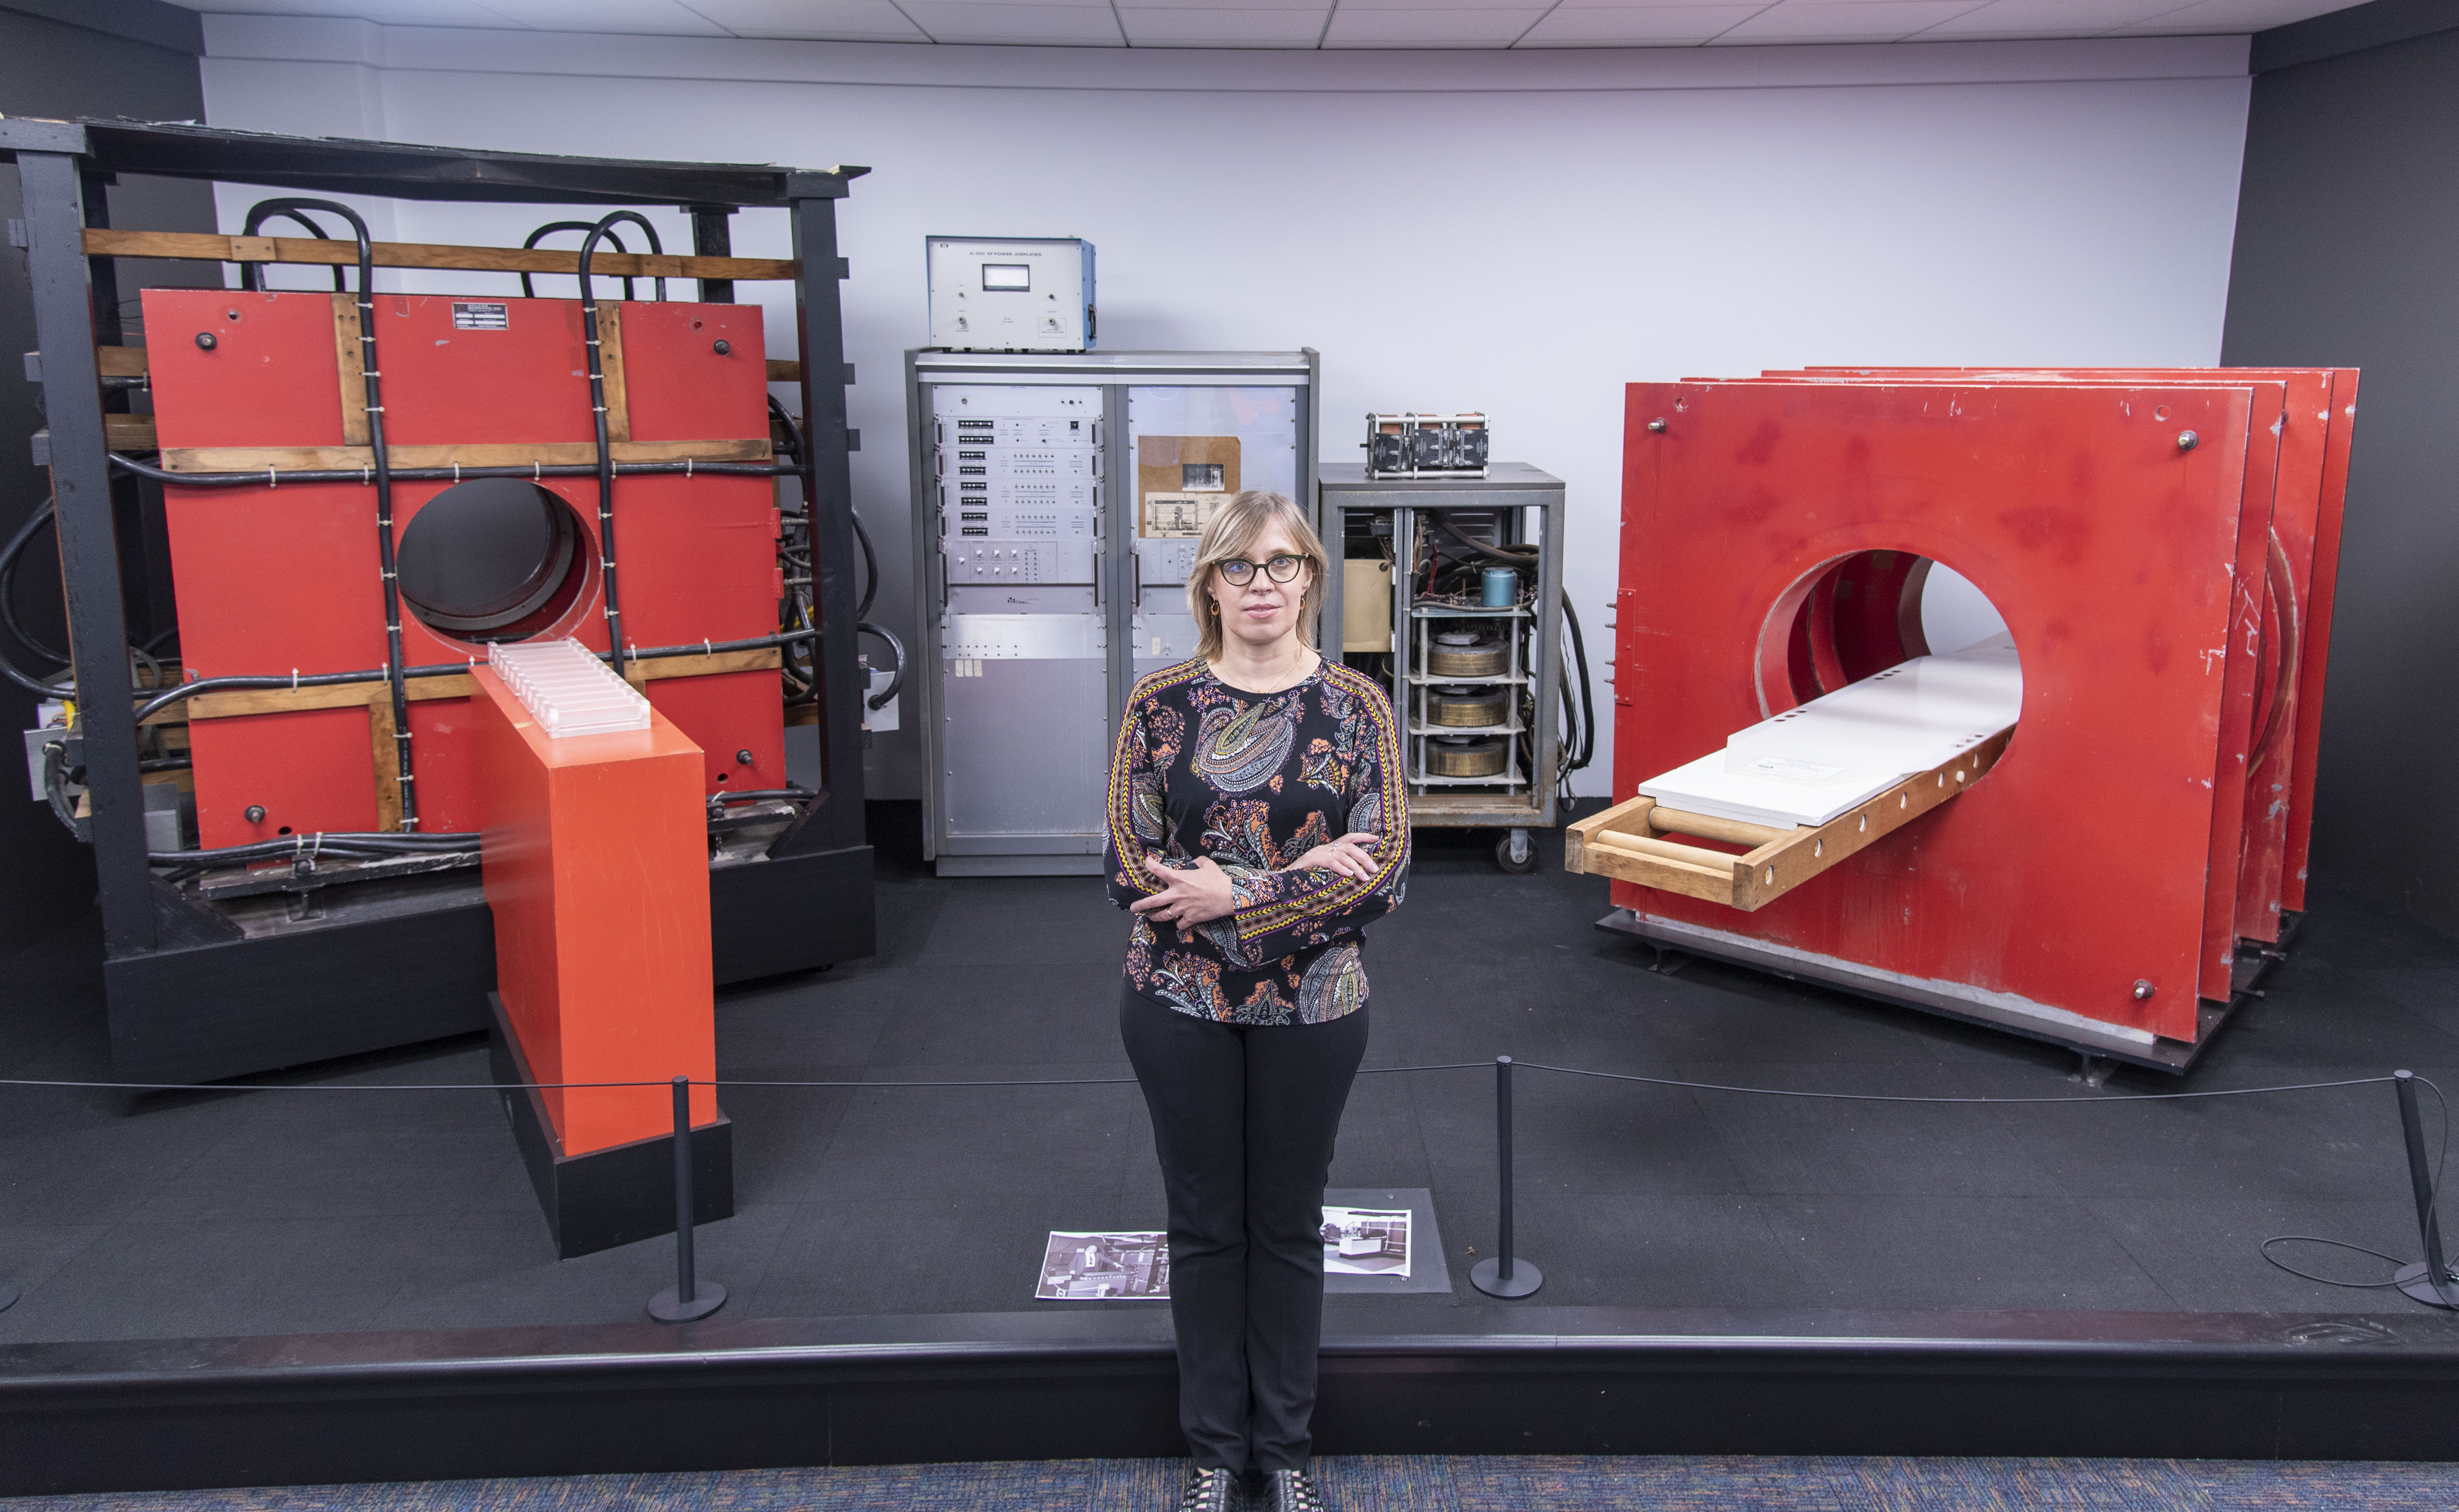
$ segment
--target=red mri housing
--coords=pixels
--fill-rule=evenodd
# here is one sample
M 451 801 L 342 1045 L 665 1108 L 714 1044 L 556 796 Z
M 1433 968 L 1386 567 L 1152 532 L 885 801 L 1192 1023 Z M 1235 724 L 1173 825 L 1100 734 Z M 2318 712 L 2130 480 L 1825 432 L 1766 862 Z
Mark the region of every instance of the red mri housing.
M 1647 936 L 1720 948 L 1886 997 L 1967 1011 L 2053 1040 L 2085 1030 L 2134 1038 L 2147 1060 L 2185 1063 L 2155 1042 L 2199 1046 L 2209 1023 L 2203 1007 L 2231 998 L 2239 942 L 2280 939 L 2282 915 L 2301 909 L 2313 764 L 2356 373 L 2347 369 L 2000 371 L 1815 369 L 1803 374 L 1629 387 L 1617 657 L 1616 793 L 1721 746 L 1730 733 L 1924 650 L 1918 621 L 1919 579 L 1932 559 L 1967 577 L 2002 612 L 2023 661 L 2023 712 L 2004 756 L 1967 794 L 1750 913 L 1616 876 L 1612 896 Z
M 382 668 L 387 640 L 373 489 L 364 484 L 281 484 L 279 467 L 301 467 L 300 449 L 334 449 L 315 466 L 360 467 L 366 455 L 353 304 L 326 293 L 147 289 L 143 297 L 158 445 L 171 471 L 277 470 L 271 486 L 164 490 L 184 668 L 189 677 L 335 673 Z M 388 445 L 394 468 L 521 460 L 591 461 L 594 427 L 578 301 L 378 294 L 374 306 Z M 771 635 L 783 588 L 774 552 L 780 523 L 768 479 L 706 474 L 619 478 L 615 505 L 618 577 L 625 640 L 639 648 Z M 392 765 L 387 703 L 221 715 L 200 701 L 190 726 L 200 844 L 214 848 L 295 834 L 385 829 Z M 676 454 L 767 457 L 766 368 L 760 311 L 747 305 L 630 302 L 603 304 L 609 422 L 619 459 Z M 407 599 L 402 617 L 405 665 L 483 660 L 486 639 L 570 637 L 607 649 L 596 479 L 541 477 L 535 483 L 561 506 L 560 564 L 533 613 L 492 630 L 452 630 L 426 622 Z M 652 704 L 704 752 L 707 792 L 786 787 L 779 673 L 770 668 L 659 677 L 645 684 Z M 420 830 L 473 831 L 480 823 L 469 698 L 460 680 L 413 680 L 410 716 Z M 393 485 L 397 555 L 429 507 L 457 487 L 450 481 Z

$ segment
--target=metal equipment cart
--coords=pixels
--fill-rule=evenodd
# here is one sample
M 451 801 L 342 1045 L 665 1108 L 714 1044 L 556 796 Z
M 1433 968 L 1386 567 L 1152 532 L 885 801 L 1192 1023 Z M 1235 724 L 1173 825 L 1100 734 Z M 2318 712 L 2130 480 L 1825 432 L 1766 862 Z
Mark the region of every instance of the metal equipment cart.
M 1554 827 L 1564 754 L 1558 690 L 1566 686 L 1561 653 L 1565 485 L 1526 463 L 1494 463 L 1484 478 L 1370 478 L 1360 464 L 1328 464 L 1319 469 L 1319 516 L 1328 550 L 1341 561 L 1327 586 L 1324 620 L 1327 652 L 1336 631 L 1344 660 L 1381 678 L 1403 723 L 1411 823 L 1419 828 L 1499 828 L 1496 861 L 1505 872 L 1527 872 L 1537 864 L 1530 830 Z M 1446 566 L 1499 567 L 1513 574 L 1506 604 L 1487 603 L 1480 596 L 1427 591 Z

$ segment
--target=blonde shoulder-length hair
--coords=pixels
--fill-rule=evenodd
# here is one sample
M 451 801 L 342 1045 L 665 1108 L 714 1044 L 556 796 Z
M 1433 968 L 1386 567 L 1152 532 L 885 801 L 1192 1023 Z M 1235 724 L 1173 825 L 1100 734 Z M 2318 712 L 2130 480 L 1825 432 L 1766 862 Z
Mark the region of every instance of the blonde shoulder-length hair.
M 1302 643 L 1312 649 L 1315 643 L 1314 628 L 1321 605 L 1328 565 L 1324 546 L 1303 511 L 1286 494 L 1268 491 L 1248 491 L 1238 494 L 1213 514 L 1202 532 L 1195 559 L 1189 569 L 1186 588 L 1190 612 L 1198 628 L 1198 656 L 1208 662 L 1218 659 L 1223 649 L 1224 634 L 1218 605 L 1208 590 L 1216 564 L 1224 560 L 1242 557 L 1270 524 L 1278 521 L 1308 566 L 1297 628 Z

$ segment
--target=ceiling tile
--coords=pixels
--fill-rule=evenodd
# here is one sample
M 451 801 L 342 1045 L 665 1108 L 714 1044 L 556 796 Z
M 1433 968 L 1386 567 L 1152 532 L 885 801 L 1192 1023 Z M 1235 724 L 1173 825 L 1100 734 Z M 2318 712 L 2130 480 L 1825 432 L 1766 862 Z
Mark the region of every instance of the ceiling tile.
M 1541 10 L 1522 9 L 1444 9 L 1439 10 L 1355 9 L 1347 0 L 1335 11 L 1324 43 L 1327 48 L 1490 48 L 1510 46 L 1543 16 Z
M 2257 32 L 2344 8 L 2349 0 L 2199 0 L 2169 10 L 2125 30 L 2130 33 L 2178 32 L 2229 33 Z
M 1110 46 L 1125 45 L 1116 16 L 1108 7 L 984 3 L 980 0 L 903 0 L 900 9 L 932 38 L 944 43 Z
M 1517 45 L 1524 47 L 1642 46 L 1697 45 L 1711 40 L 1734 27 L 1752 12 L 1745 7 L 1702 5 L 1621 8 L 1584 7 L 1575 9 L 1566 4 L 1540 20 Z
M 301 14 L 337 15 L 391 25 L 521 30 L 520 24 L 469 0 L 295 0 L 288 10 Z
M 545 31 L 660 34 L 725 35 L 725 30 L 676 0 L 479 0 L 487 8 L 520 25 Z
M 194 11 L 228 13 L 294 15 L 300 13 L 284 0 L 170 0 L 174 4 Z
M 1325 6 L 1309 9 L 1264 9 L 1182 6 L 1152 7 L 1121 5 L 1118 13 L 1130 45 L 1144 47 L 1281 47 L 1314 48 L 1324 29 Z
M 1513 10 L 1523 12 L 1530 21 L 1553 7 L 1557 0 L 1338 0 L 1337 12 L 1387 10 L 1417 11 L 1450 10 Z
M 1723 44 L 1886 42 L 1900 40 L 1978 8 L 1979 0 L 1784 0 L 1734 26 L 1715 40 Z
M 734 35 L 748 37 L 837 40 L 928 40 L 891 0 L 684 0 L 693 10 Z
M 1993 36 L 2030 37 L 2090 35 L 2139 22 L 2177 9 L 2187 0 L 1996 0 L 1947 20 L 1918 34 L 1923 39 Z

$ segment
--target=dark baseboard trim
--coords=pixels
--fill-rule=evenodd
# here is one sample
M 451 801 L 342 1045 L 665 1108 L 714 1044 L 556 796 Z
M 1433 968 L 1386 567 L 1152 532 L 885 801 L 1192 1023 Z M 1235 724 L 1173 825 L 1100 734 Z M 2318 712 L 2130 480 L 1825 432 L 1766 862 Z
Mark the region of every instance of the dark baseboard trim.
M 573 1156 L 565 1154 L 528 1059 L 512 1029 L 499 996 L 489 991 L 491 1077 L 504 1090 L 498 1094 L 561 1260 L 675 1232 L 673 1135 L 667 1134 Z M 712 1223 L 734 1214 L 730 1121 L 723 1115 L 692 1129 L 693 1208 L 696 1223 Z
M 700 1322 L 0 1347 L 0 1495 L 805 1465 L 1179 1454 L 1167 1313 L 1145 1304 L 1020 1313 Z M 2453 1460 L 2459 1449 L 2459 1319 L 2441 1314 L 1853 1313 L 1535 1308 L 1413 1309 L 1399 1334 L 1391 1308 L 1329 1306 L 1316 1448 L 1324 1454 L 1847 1454 Z

